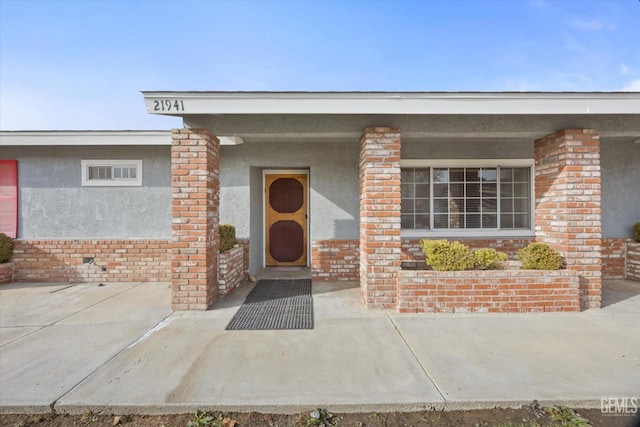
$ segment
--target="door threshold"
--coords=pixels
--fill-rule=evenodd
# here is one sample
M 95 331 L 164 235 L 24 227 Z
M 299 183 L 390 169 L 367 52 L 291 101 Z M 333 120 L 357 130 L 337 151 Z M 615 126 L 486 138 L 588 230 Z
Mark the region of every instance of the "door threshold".
M 256 275 L 257 280 L 264 279 L 311 279 L 311 267 L 282 267 L 266 267 L 259 271 Z

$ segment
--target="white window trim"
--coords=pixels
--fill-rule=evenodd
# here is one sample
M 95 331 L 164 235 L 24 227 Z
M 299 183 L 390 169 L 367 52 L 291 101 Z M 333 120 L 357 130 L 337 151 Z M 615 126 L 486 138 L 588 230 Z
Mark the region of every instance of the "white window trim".
M 90 160 L 81 160 L 81 186 L 88 186 L 106 187 L 110 186 L 120 187 L 129 186 L 142 186 L 142 160 L 112 159 L 92 159 Z M 97 166 L 107 167 L 122 166 L 134 166 L 136 169 L 136 179 L 117 179 L 113 178 L 109 180 L 89 180 L 88 175 L 89 167 L 94 167 Z
M 467 167 L 494 167 L 498 166 L 513 167 L 533 167 L 535 163 L 533 159 L 403 159 L 399 162 L 401 167 L 412 167 L 416 168 L 425 167 L 448 167 L 452 168 Z
M 440 230 L 414 229 L 401 229 L 401 237 L 406 238 L 451 238 L 470 239 L 515 238 L 528 238 L 535 237 L 535 230 L 525 230 L 521 229 L 515 230 L 484 229 L 485 230 L 474 229 Z
M 401 237 L 408 238 L 476 238 L 480 239 L 487 238 L 530 238 L 535 236 L 535 174 L 534 167 L 536 162 L 532 159 L 401 159 L 400 168 L 428 168 L 447 167 L 451 168 L 472 167 L 530 167 L 530 201 L 531 211 L 530 228 L 526 230 L 520 229 L 510 229 L 506 230 L 494 229 L 401 229 Z M 430 195 L 430 204 L 433 200 Z

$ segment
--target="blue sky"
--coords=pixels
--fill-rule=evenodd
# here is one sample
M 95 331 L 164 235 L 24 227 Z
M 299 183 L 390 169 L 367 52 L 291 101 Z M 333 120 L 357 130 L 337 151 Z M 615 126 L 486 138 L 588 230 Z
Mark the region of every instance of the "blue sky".
M 640 0 L 560 0 L 372 1 L 306 0 L 294 1 L 120 0 L 0 0 L 0 128 L 4 130 L 31 129 L 165 129 L 182 126 L 179 119 L 146 115 L 140 90 L 324 91 L 640 91 Z

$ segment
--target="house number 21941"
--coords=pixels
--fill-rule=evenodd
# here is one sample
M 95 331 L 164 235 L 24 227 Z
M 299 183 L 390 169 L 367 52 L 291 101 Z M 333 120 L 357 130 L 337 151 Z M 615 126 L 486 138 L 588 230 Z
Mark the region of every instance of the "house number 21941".
M 184 105 L 183 100 L 173 100 L 175 101 L 167 99 L 163 100 L 153 100 L 153 111 L 171 112 L 172 111 L 179 112 L 184 111 Z

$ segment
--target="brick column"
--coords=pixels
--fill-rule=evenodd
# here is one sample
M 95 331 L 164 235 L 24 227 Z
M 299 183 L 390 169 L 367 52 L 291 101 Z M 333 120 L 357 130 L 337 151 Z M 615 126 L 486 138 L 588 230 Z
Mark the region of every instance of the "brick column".
M 360 275 L 361 296 L 367 308 L 395 308 L 397 293 L 396 275 L 400 267 L 401 259 L 400 214 L 401 204 L 400 181 L 400 157 L 401 143 L 399 128 L 375 127 L 377 128 L 366 128 L 360 142 L 360 163 L 359 167 L 360 187 Z
M 171 167 L 172 193 L 172 261 L 171 266 L 172 288 L 172 310 L 207 310 L 217 299 L 217 272 L 219 241 L 219 159 L 220 151 L 219 140 L 205 129 L 189 129 L 185 128 L 172 130 Z
M 599 133 L 592 129 L 566 129 L 534 141 L 535 167 L 535 198 L 536 240 L 547 243 L 562 254 L 565 260 L 567 269 L 578 271 L 582 308 L 601 307 L 601 195 Z

